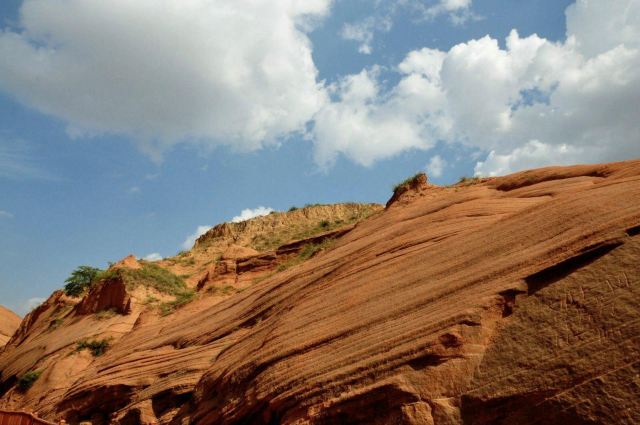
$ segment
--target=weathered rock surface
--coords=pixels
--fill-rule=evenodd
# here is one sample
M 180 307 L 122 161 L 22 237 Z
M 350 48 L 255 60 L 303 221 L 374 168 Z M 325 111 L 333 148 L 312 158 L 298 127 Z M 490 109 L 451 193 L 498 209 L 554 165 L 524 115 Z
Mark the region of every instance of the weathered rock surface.
M 14 333 L 18 328 L 21 321 L 20 317 L 10 310 L 0 305 L 0 352 L 2 349 L 9 340 Z
M 313 424 L 640 424 L 640 160 L 603 165 L 547 168 L 445 188 L 421 186 L 341 236 L 333 246 L 302 263 L 273 274 L 214 304 L 205 296 L 167 317 L 143 316 L 126 328 L 102 357 L 91 358 L 70 348 L 82 334 L 107 334 L 109 326 L 88 316 L 75 316 L 56 329 L 43 329 L 63 300 L 53 295 L 42 312 L 26 316 L 20 339 L 14 337 L 0 357 L 0 405 L 28 408 L 49 419 L 65 418 L 72 423 L 89 419 L 96 423 Z M 15 377 L 35 368 L 44 369 L 42 377 L 25 395 L 15 392 Z M 140 311 L 135 303 L 132 314 L 111 319 L 118 323 Z M 237 269 L 244 259 L 230 258 Z

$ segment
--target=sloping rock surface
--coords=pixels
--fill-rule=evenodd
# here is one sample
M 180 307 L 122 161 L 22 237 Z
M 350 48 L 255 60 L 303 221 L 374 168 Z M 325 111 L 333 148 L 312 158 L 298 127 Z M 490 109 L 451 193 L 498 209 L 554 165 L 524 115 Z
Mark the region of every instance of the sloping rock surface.
M 19 326 L 21 320 L 19 316 L 18 316 L 10 310 L 0 305 L 0 350 L 4 347 Z
M 0 357 L 0 402 L 27 407 L 51 419 L 64 417 L 72 423 L 90 419 L 92 423 L 311 424 L 640 424 L 640 160 L 602 165 L 546 168 L 452 187 L 423 187 L 354 227 L 327 250 L 298 265 L 277 273 L 210 307 L 204 298 L 168 317 L 139 321 L 104 354 L 67 373 L 68 364 L 49 363 L 50 374 L 73 376 L 48 393 L 44 382 L 21 398 L 11 388 L 14 377 L 42 364 L 52 352 L 33 352 L 48 336 L 44 333 L 11 343 Z

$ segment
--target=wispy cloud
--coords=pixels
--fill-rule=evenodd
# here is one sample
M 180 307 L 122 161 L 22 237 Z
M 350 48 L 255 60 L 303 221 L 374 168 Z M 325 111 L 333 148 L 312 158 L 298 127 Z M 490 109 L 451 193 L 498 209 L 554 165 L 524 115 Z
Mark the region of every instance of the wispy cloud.
M 13 214 L 9 212 L 4 210 L 0 210 L 0 219 L 9 219 L 14 218 L 14 216 Z
M 470 20 L 479 18 L 472 10 L 472 0 L 441 0 L 425 2 L 424 0 L 394 0 L 390 1 L 376 1 L 372 10 L 372 15 L 354 22 L 348 22 L 344 24 L 339 34 L 343 39 L 359 42 L 358 51 L 363 54 L 372 54 L 374 38 L 379 34 L 391 31 L 395 17 L 403 10 L 409 10 L 417 22 L 431 21 L 442 16 L 447 16 L 453 25 L 461 25 Z
M 55 180 L 59 179 L 44 169 L 33 153 L 33 147 L 27 142 L 20 139 L 11 139 L 5 138 L 0 135 L 0 179 L 20 180 L 31 179 Z
M 372 46 L 375 32 L 387 32 L 391 30 L 392 26 L 392 20 L 388 17 L 375 17 L 371 16 L 366 18 L 361 21 L 353 23 L 345 23 L 340 33 L 342 39 L 355 41 L 360 43 L 358 51 L 363 54 L 371 54 L 373 49 Z

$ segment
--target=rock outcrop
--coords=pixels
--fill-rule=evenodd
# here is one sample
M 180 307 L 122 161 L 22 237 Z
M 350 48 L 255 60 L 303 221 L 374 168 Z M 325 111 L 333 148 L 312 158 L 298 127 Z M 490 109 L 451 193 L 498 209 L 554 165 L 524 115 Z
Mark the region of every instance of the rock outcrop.
M 93 358 L 75 349 L 76 340 L 92 335 L 107 335 L 111 327 L 89 316 L 75 316 L 54 329 L 45 329 L 62 299 L 48 301 L 36 319 L 27 317 L 24 337 L 12 340 L 0 357 L 0 407 L 27 408 L 48 419 L 124 424 L 433 424 L 640 424 L 640 160 L 602 165 L 548 168 L 448 187 L 422 187 L 359 224 L 307 259 L 269 272 L 232 295 L 214 303 L 206 295 L 166 317 L 144 313 L 134 304 L 133 313 L 110 320 L 135 320 L 128 329 L 121 325 L 105 355 Z M 34 368 L 43 371 L 40 380 L 24 394 L 15 389 L 16 378 Z M 214 269 L 228 260 L 237 269 L 264 254 L 211 259 Z
M 2 349 L 9 340 L 14 333 L 18 329 L 21 320 L 20 317 L 10 310 L 0 305 L 0 352 Z

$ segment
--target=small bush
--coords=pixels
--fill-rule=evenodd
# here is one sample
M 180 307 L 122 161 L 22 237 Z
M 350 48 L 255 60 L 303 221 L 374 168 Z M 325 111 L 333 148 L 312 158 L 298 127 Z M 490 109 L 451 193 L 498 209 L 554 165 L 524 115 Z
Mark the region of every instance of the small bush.
M 18 380 L 18 386 L 19 390 L 24 392 L 31 388 L 36 381 L 38 380 L 42 373 L 42 369 L 28 372 L 21 376 Z
M 295 206 L 291 206 L 288 210 L 288 212 L 292 212 L 298 210 L 299 208 Z
M 77 342 L 76 351 L 80 351 L 85 349 L 89 350 L 94 357 L 102 356 L 108 349 L 110 345 L 110 340 L 106 339 L 96 340 L 85 339 Z
M 322 220 L 321 222 L 320 220 L 319 226 L 324 229 L 325 229 L 329 228 L 330 224 L 331 223 L 327 220 Z
M 65 281 L 64 291 L 68 296 L 77 297 L 83 294 L 91 285 L 103 270 L 88 266 L 78 266 Z

